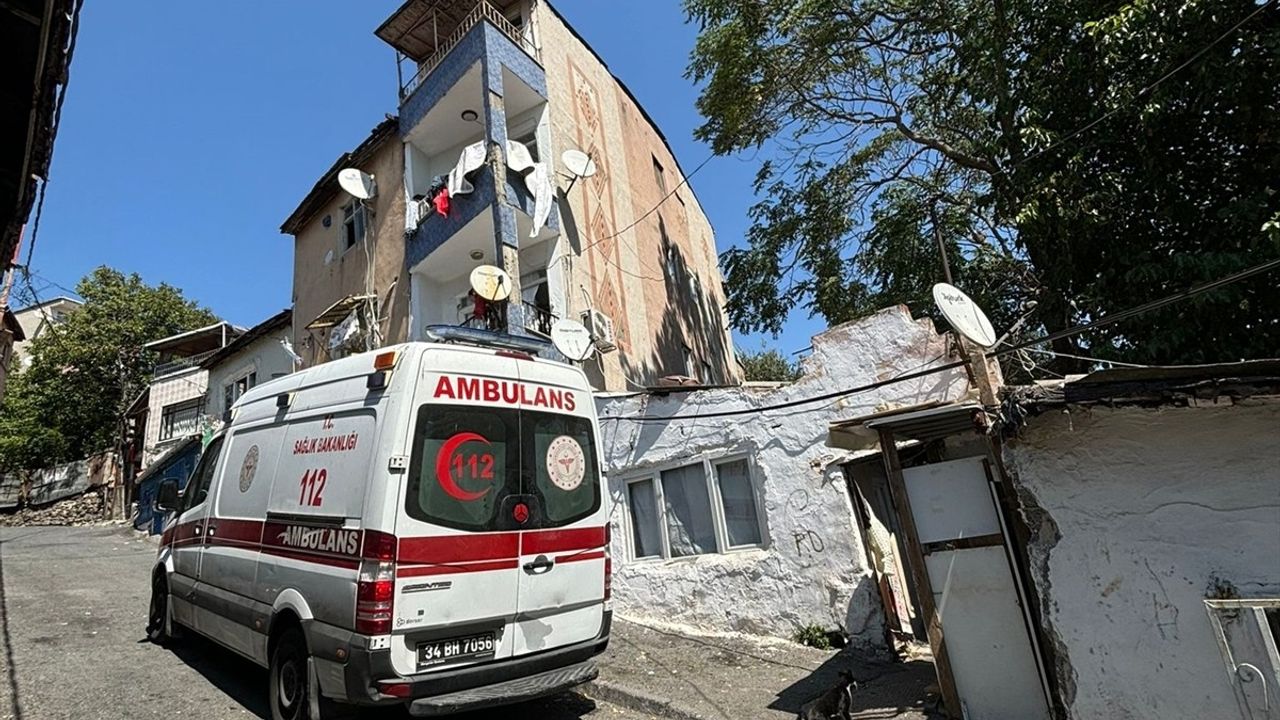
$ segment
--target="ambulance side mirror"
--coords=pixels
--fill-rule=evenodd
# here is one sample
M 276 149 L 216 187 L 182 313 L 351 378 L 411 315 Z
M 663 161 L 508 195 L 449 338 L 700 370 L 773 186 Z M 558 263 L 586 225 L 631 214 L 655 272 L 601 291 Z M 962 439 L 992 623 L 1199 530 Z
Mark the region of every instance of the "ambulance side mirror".
M 180 497 L 180 493 L 177 479 L 170 478 L 162 481 L 158 486 L 155 504 L 157 509 L 167 513 L 177 510 Z

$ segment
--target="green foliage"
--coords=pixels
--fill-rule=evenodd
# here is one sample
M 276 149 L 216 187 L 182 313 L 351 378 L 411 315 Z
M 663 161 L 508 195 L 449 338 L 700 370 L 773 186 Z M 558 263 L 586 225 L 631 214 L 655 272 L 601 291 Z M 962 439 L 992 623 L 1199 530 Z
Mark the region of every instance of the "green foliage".
M 1006 328 L 1035 299 L 1029 331 L 1060 330 L 1280 256 L 1280 92 L 1280 4 L 1261 7 L 1252 0 L 1145 0 L 1124 4 L 1104 0 L 952 2 L 920 0 L 684 0 L 688 15 L 702 27 L 688 71 L 703 86 L 697 105 L 706 122 L 695 133 L 722 155 L 762 149 L 773 158 L 761 167 L 746 245 L 723 254 L 730 318 L 741 331 L 779 331 L 789 311 L 801 307 L 836 324 L 900 302 L 923 314 L 933 311 L 928 289 L 944 277 L 941 246 L 955 282 L 988 309 L 998 329 Z M 1058 349 L 1144 363 L 1195 362 L 1273 355 L 1280 342 L 1280 295 L 1271 274 L 1058 344 Z M 1240 20 L 1257 12 L 1223 42 L 1212 44 Z
M 792 382 L 801 378 L 802 372 L 798 365 L 789 361 L 782 353 L 775 349 L 766 350 L 762 348 L 756 353 L 738 352 L 738 359 L 744 369 L 745 379 L 749 381 L 772 382 Z
M 821 626 L 816 624 L 811 624 L 798 629 L 793 636 L 793 640 L 797 643 L 823 650 L 828 650 L 832 648 L 832 644 L 830 638 L 830 633 Z
M 147 384 L 157 357 L 142 347 L 147 342 L 216 322 L 214 314 L 183 297 L 181 291 L 166 284 L 149 286 L 136 274 L 127 276 L 111 268 L 99 267 L 82 279 L 75 290 L 85 304 L 59 324 L 30 343 L 31 366 L 12 377 L 0 413 L 0 469 L 35 469 L 113 447 L 119 435 L 118 416 Z

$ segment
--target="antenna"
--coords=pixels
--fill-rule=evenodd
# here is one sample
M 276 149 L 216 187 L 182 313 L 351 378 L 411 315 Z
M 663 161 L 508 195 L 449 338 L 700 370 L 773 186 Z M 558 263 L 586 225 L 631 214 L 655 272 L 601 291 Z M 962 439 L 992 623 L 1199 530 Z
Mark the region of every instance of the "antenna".
M 587 178 L 596 174 L 597 168 L 594 162 L 588 154 L 580 150 L 570 149 L 563 152 L 561 157 L 563 165 L 569 172 L 572 179 L 566 191 L 567 192 L 579 178 Z
M 512 280 L 508 273 L 499 267 L 488 265 L 480 265 L 473 269 L 470 275 L 470 285 L 477 295 L 486 300 L 493 302 L 505 301 L 510 295 L 512 290 Z
M 581 362 L 589 358 L 595 349 L 589 330 L 580 322 L 568 318 L 558 320 L 553 324 L 550 330 L 551 341 L 562 354 L 571 360 Z
M 355 168 L 345 168 L 338 173 L 338 182 L 342 189 L 358 199 L 365 200 L 372 199 L 376 194 L 376 186 L 373 176 Z
M 984 348 L 992 348 L 997 342 L 996 334 L 988 317 L 978 305 L 963 292 L 954 286 L 946 283 L 938 283 L 933 286 L 932 291 L 936 305 L 955 331 L 964 338 Z

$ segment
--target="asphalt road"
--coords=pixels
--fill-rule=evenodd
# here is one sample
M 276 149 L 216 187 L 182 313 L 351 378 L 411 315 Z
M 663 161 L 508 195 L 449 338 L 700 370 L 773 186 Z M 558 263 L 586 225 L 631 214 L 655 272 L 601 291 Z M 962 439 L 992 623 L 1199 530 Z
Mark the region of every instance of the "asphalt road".
M 192 638 L 173 651 L 152 645 L 143 638 L 149 595 L 148 577 L 156 546 L 119 526 L 72 528 L 0 528 L 0 680 L 0 718 L 11 720 L 142 718 L 268 718 L 265 671 L 214 644 Z M 575 692 L 553 698 L 461 716 L 457 720 L 496 720 L 500 718 L 529 717 L 551 720 L 643 720 L 649 716 L 596 702 Z M 404 717 L 401 713 L 382 710 L 363 714 L 371 720 Z

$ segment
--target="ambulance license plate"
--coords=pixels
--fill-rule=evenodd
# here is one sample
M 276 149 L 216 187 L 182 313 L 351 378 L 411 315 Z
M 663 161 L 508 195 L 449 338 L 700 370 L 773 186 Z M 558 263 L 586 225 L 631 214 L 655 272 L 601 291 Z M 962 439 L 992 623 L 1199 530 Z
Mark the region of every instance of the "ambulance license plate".
M 471 661 L 491 658 L 495 655 L 496 641 L 494 632 L 480 634 L 457 638 L 438 640 L 417 644 L 418 668 L 422 668 L 464 661 Z

